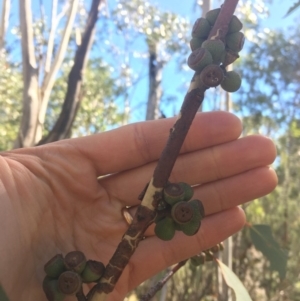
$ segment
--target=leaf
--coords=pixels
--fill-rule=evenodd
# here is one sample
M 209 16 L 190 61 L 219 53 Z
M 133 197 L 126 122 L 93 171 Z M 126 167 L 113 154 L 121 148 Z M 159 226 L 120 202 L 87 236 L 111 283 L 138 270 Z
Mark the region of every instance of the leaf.
M 249 294 L 243 284 L 233 271 L 229 268 L 223 263 L 217 259 L 216 260 L 219 266 L 223 277 L 227 285 L 234 291 L 235 297 L 235 301 L 252 301 L 252 300 Z
M 273 236 L 271 227 L 268 225 L 258 224 L 250 227 L 250 236 L 253 243 L 256 249 L 262 252 L 265 257 L 270 261 L 270 268 L 278 272 L 281 279 L 284 279 L 286 274 L 288 254 L 287 255 L 287 250 L 282 249 L 278 243 Z
M 3 301 L 9 301 L 9 300 L 1 284 L 0 285 L 0 300 Z
M 285 15 L 284 18 L 291 14 L 295 10 L 300 6 L 300 0 L 299 1 L 294 3 L 292 7 L 291 6 Z

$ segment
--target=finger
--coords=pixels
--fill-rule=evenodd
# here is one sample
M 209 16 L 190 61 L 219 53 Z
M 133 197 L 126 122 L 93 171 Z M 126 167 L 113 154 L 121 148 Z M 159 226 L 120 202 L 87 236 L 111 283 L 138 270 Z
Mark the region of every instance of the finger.
M 274 170 L 268 167 L 260 167 L 232 177 L 220 180 L 196 187 L 194 187 L 194 194 L 193 199 L 196 198 L 201 200 L 205 209 L 206 216 L 235 207 L 265 195 L 273 191 L 277 184 L 277 176 Z M 154 235 L 154 225 L 151 225 L 145 233 L 146 238 Z M 130 216 L 134 216 L 138 206 L 134 206 L 129 209 Z
M 219 145 L 179 156 L 176 163 L 173 171 L 170 180 L 175 182 L 179 181 L 183 181 L 193 185 L 201 183 L 206 183 L 239 174 L 254 168 L 271 164 L 274 160 L 276 155 L 276 150 L 272 141 L 266 137 L 260 136 L 249 136 L 240 139 Z M 138 204 L 137 196 L 141 191 L 149 180 L 155 167 L 156 163 L 153 162 L 141 167 L 109 177 L 100 181 L 101 185 L 103 185 L 110 195 L 120 200 L 125 205 L 133 206 Z
M 166 242 L 154 237 L 148 238 L 140 243 L 139 247 L 133 256 L 131 262 L 129 279 L 131 279 L 130 288 L 131 289 L 135 287 L 145 280 L 156 274 L 162 270 L 174 264 L 191 257 L 197 254 L 201 251 L 209 248 L 224 240 L 241 229 L 245 223 L 245 217 L 244 212 L 238 207 L 216 214 L 210 216 L 204 219 L 199 231 L 196 235 L 189 237 L 180 232 L 170 241 Z M 129 276 L 125 274 L 124 277 Z
M 174 125 L 176 118 L 171 118 L 132 124 L 115 130 L 91 136 L 68 140 L 67 143 L 72 145 L 82 154 L 89 158 L 97 170 L 99 175 L 109 174 L 133 168 L 150 162 L 158 159 L 166 143 L 169 133 L 170 128 Z M 240 120 L 234 115 L 224 112 L 215 112 L 201 113 L 197 114 L 190 129 L 181 152 L 188 152 L 229 141 L 236 139 L 241 133 L 242 128 Z M 64 140 L 56 143 L 66 143 Z
M 194 195 L 193 197 L 201 200 L 205 209 L 205 216 L 218 212 L 243 204 L 250 201 L 268 194 L 274 190 L 277 184 L 278 179 L 274 170 L 268 167 L 261 167 L 259 168 L 253 169 L 241 174 L 199 186 L 194 188 Z

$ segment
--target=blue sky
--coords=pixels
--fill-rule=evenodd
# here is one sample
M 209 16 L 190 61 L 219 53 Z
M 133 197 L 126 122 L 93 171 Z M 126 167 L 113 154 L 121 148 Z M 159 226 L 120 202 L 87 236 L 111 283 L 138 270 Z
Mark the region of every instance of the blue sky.
M 171 116 L 177 113 L 181 105 L 181 103 L 185 94 L 185 87 L 192 76 L 193 72 L 178 72 L 177 65 L 171 61 L 164 70 L 163 77 L 163 85 L 164 91 L 167 96 L 173 96 L 176 100 L 162 107 L 166 116 Z M 263 26 L 273 29 L 286 29 L 295 22 L 297 15 L 299 18 L 299 13 L 297 11 L 287 18 L 283 18 L 289 7 L 291 7 L 295 0 L 289 0 L 285 1 L 279 0 L 273 0 L 270 6 L 270 16 L 263 21 Z M 162 10 L 166 10 L 174 12 L 190 19 L 192 23 L 200 16 L 200 9 L 195 10 L 194 6 L 195 0 L 166 0 L 160 1 L 148 0 L 157 4 Z M 133 98 L 137 101 L 144 100 L 144 104 L 147 98 L 147 78 L 140 82 L 139 86 L 135 91 Z M 145 106 L 139 105 L 133 101 L 133 106 L 139 108 L 132 111 L 131 122 L 142 120 L 145 116 Z M 12 22 L 18 18 L 18 0 L 12 0 L 12 12 L 11 16 Z M 212 8 L 218 7 L 220 2 L 214 0 L 212 3 Z M 32 0 L 33 9 L 39 1 L 35 0 Z M 46 0 L 42 1 L 48 6 L 52 1 Z M 110 6 L 113 5 L 114 0 L 107 0 Z M 144 60 L 144 69 L 147 68 L 147 60 Z M 0 0 L 0 8 L 2 4 L 2 0 Z

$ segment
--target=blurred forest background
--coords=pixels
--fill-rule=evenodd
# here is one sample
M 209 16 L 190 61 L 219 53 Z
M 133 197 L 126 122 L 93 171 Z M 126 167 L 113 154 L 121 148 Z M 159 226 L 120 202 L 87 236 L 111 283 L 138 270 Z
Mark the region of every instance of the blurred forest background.
M 193 73 L 185 64 L 188 55 L 191 29 L 194 21 L 208 10 L 220 6 L 221 2 L 205 0 L 201 3 L 194 0 L 177 1 L 138 0 L 0 0 L 0 151 L 46 143 L 71 137 L 93 134 L 138 121 L 175 116 L 178 112 Z M 277 144 L 278 157 L 274 165 L 279 178 L 279 185 L 273 193 L 248 205 L 245 209 L 249 225 L 225 243 L 223 260 L 240 278 L 254 301 L 300 301 L 300 211 L 299 207 L 300 135 L 300 9 L 284 18 L 285 13 L 293 5 L 293 1 L 269 0 L 241 0 L 236 13 L 243 22 L 247 40 L 240 59 L 233 65 L 242 75 L 243 81 L 241 89 L 232 96 L 217 88 L 207 93 L 202 110 L 226 110 L 235 113 L 242 119 L 244 126 L 243 135 L 258 133 L 270 136 Z M 203 300 L 208 301 L 234 300 L 230 292 L 225 288 L 214 261 L 197 268 L 190 267 L 189 263 L 177 273 L 157 295 L 154 300 L 161 301 Z M 251 225 L 265 224 L 270 226 L 284 258 L 264 256 L 254 245 L 250 233 Z M 127 296 L 130 301 L 146 291 L 162 274 L 147 281 Z

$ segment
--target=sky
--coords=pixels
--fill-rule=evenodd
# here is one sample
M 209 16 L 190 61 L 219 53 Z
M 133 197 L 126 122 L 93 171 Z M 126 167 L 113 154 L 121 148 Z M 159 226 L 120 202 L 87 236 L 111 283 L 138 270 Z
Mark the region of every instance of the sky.
M 193 73 L 192 71 L 178 72 L 176 62 L 172 61 L 165 67 L 163 74 L 163 89 L 166 96 L 171 96 L 175 101 L 165 104 L 162 108 L 167 117 L 172 116 L 178 112 L 185 94 L 186 88 Z M 299 13 L 294 13 L 290 16 L 286 18 L 283 17 L 287 11 L 293 4 L 295 0 L 288 0 L 284 1 L 280 0 L 273 0 L 270 6 L 270 16 L 262 21 L 263 26 L 273 29 L 285 29 L 294 23 L 297 16 L 299 17 Z M 189 18 L 192 24 L 200 15 L 200 10 L 194 7 L 195 0 L 160 0 L 148 0 L 151 2 L 155 3 L 163 10 L 171 11 L 173 12 Z M 147 100 L 147 85 L 148 87 L 147 76 L 145 79 L 140 81 L 139 86 L 132 97 L 138 101 L 142 99 Z M 145 105 L 140 105 L 133 101 L 132 106 L 138 108 L 133 110 L 132 111 L 130 122 L 133 122 L 145 119 Z M 12 8 L 11 19 L 18 18 L 18 0 L 12 0 Z M 220 1 L 212 0 L 212 8 L 220 7 Z M 39 2 L 38 0 L 32 0 L 33 10 Z M 115 0 L 107 0 L 110 6 L 112 6 Z M 47 6 L 52 2 L 48 0 L 43 1 Z M 0 8 L 2 5 L 2 0 L 0 0 Z M 145 67 L 147 63 L 145 59 Z

